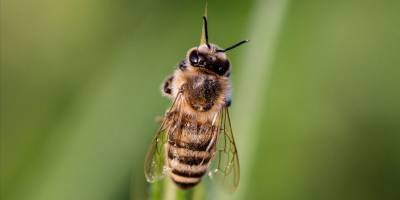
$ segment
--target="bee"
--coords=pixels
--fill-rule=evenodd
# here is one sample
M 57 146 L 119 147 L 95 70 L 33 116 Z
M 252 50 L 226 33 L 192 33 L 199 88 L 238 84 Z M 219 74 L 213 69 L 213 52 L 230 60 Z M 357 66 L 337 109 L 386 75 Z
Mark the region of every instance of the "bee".
M 231 190 L 236 189 L 239 183 L 240 173 L 238 155 L 232 131 L 228 109 L 231 104 L 231 85 L 230 80 L 231 64 L 225 52 L 249 41 L 244 40 L 224 49 L 208 42 L 207 16 L 203 16 L 203 30 L 200 45 L 187 50 L 186 57 L 179 64 L 175 72 L 164 81 L 161 88 L 163 94 L 172 100 L 172 104 L 163 117 L 160 128 L 149 147 L 146 155 L 144 167 L 147 182 L 155 182 L 167 176 L 181 189 L 189 189 L 197 185 L 205 174 L 209 175 L 211 179 L 220 182 Z

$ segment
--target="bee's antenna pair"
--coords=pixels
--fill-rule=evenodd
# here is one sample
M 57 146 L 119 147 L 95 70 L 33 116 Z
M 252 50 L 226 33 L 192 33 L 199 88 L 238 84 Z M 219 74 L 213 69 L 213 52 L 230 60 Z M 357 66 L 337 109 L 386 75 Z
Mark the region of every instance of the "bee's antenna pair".
M 210 48 L 210 46 L 208 38 L 208 30 L 207 17 L 205 16 L 203 16 L 204 28 L 204 40 L 206 41 L 204 41 L 208 48 Z M 242 41 L 241 41 L 225 49 L 219 49 L 215 51 L 217 52 L 225 52 L 237 47 L 247 42 L 249 42 L 249 40 L 244 40 Z
M 203 23 L 204 23 L 203 27 L 202 42 L 206 44 L 208 48 L 211 48 L 209 43 L 208 36 L 208 26 L 206 14 L 207 14 L 207 10 L 205 10 L 205 15 L 203 17 Z M 243 40 L 225 49 L 219 49 L 215 51 L 218 52 L 225 52 L 237 47 L 247 42 L 249 42 L 249 40 Z

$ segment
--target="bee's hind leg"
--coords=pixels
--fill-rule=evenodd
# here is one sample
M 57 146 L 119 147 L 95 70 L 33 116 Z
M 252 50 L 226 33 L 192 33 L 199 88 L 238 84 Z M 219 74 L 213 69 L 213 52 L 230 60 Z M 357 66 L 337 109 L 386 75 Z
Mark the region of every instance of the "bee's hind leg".
M 162 93 L 166 96 L 171 97 L 172 95 L 172 82 L 174 78 L 174 76 L 172 75 L 168 77 L 163 83 L 161 89 Z

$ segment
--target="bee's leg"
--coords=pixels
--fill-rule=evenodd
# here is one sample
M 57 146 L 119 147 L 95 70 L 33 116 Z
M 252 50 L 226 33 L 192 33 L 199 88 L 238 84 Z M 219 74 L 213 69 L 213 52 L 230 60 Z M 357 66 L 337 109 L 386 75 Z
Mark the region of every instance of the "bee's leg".
M 226 98 L 225 101 L 225 105 L 227 108 L 231 106 L 232 102 L 232 98 L 230 96 Z
M 166 96 L 171 97 L 172 95 L 172 83 L 174 76 L 169 76 L 163 83 L 161 89 L 162 93 Z
M 186 60 L 182 60 L 179 64 L 179 68 L 181 71 L 185 71 L 187 67 Z

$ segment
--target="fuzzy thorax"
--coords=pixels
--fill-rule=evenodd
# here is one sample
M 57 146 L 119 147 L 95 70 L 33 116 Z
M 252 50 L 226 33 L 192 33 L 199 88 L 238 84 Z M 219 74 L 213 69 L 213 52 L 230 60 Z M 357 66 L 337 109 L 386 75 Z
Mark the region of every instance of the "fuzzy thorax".
M 180 90 L 182 93 L 181 104 L 182 111 L 197 118 L 207 121 L 212 120 L 215 116 L 226 103 L 226 101 L 229 97 L 230 91 L 230 86 L 228 77 L 219 76 L 215 74 L 207 72 L 201 69 L 194 68 L 190 68 L 184 71 L 179 70 L 175 71 L 174 80 L 172 84 L 173 96 L 177 95 Z

